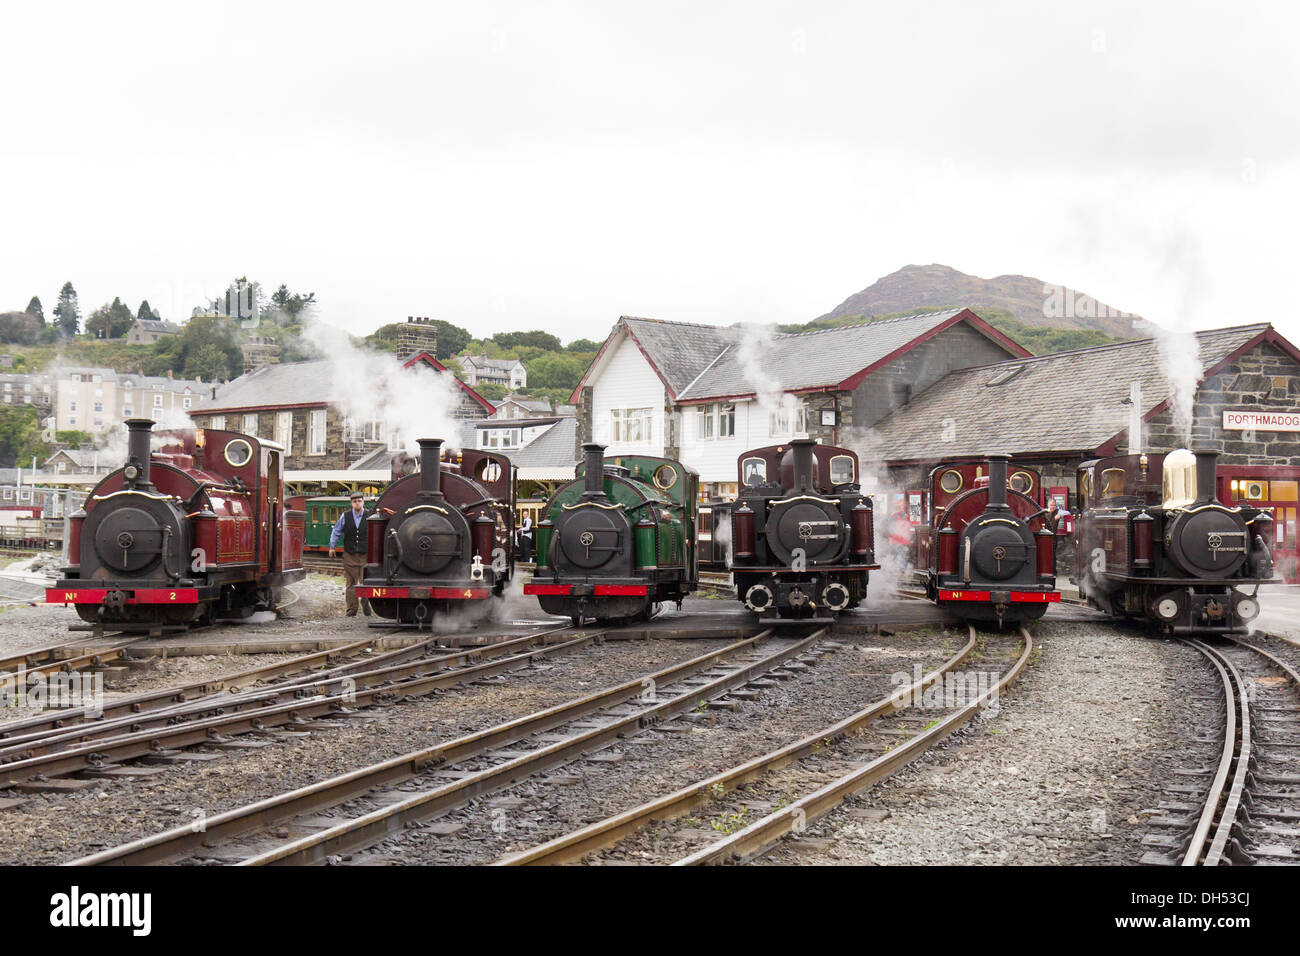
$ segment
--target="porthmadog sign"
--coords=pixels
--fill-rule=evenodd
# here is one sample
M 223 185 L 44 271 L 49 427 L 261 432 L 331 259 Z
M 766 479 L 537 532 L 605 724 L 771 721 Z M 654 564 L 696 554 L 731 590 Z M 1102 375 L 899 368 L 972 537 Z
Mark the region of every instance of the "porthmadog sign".
M 1230 430 L 1287 432 L 1300 432 L 1300 411 L 1267 411 L 1223 410 L 1223 429 Z

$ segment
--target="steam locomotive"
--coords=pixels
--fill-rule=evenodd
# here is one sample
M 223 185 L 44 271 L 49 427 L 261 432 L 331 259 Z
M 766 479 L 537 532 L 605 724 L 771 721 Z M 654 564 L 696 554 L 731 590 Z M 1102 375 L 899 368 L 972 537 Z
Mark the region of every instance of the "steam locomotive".
M 575 479 L 559 488 L 549 502 L 537 527 L 536 573 L 523 592 L 536 596 L 545 612 L 570 617 L 576 627 L 589 618 L 601 622 L 644 619 L 654 614 L 659 604 L 672 600 L 679 608 L 684 597 L 699 586 L 695 534 L 698 474 L 677 460 L 643 456 L 622 456 L 605 459 L 603 445 L 584 443 L 584 460 L 575 470 Z
M 1075 522 L 1075 580 L 1089 604 L 1114 615 L 1145 619 L 1171 634 L 1220 634 L 1247 633 L 1247 624 L 1259 614 L 1258 585 L 1272 581 L 1273 563 L 1269 545 L 1273 532 L 1272 512 L 1247 505 L 1230 508 L 1221 503 L 1217 491 L 1217 452 L 1179 449 L 1167 454 L 1131 455 L 1084 462 L 1078 472 L 1080 511 Z M 1248 595 L 1237 587 L 1254 585 Z
M 442 462 L 442 439 L 421 439 L 418 473 L 408 455 L 395 462 L 395 480 L 379 498 L 366 526 L 367 565 L 356 596 L 369 600 L 374 613 L 404 625 L 424 625 L 450 608 L 501 596 L 513 572 L 513 557 L 510 546 L 513 518 L 509 459 L 500 454 L 467 450 L 452 462 Z
M 927 597 L 962 620 L 1001 624 L 1037 619 L 1045 615 L 1048 604 L 1061 600 L 1055 585 L 1054 533 L 1047 523 L 1040 474 L 1033 469 L 1015 465 L 1008 479 L 1009 455 L 990 455 L 984 460 L 941 464 L 929 473 L 925 522 L 915 530 L 915 565 L 925 587 Z
M 158 634 L 221 616 L 242 617 L 274 606 L 275 589 L 302 578 L 303 512 L 284 508 L 281 446 L 256 437 L 223 430 L 186 429 L 153 436 L 151 419 L 128 419 L 128 462 L 102 479 L 89 494 L 84 509 L 69 518 L 69 565 L 46 597 L 47 603 L 73 604 L 84 622 Z M 156 437 L 162 446 L 151 450 Z
M 858 483 L 858 458 L 854 452 L 801 437 L 785 445 L 768 446 L 743 453 L 738 460 L 739 493 L 731 513 L 732 570 L 737 598 L 762 619 L 802 622 L 831 621 L 841 612 L 855 608 L 866 594 L 869 572 L 878 568 L 874 553 L 872 500 L 861 493 Z

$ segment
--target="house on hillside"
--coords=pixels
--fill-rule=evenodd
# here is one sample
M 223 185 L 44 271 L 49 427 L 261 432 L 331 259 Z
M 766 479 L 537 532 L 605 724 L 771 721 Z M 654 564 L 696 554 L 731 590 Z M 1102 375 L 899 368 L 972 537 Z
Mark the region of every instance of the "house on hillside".
M 125 341 L 130 344 L 153 344 L 164 338 L 182 335 L 181 327 L 171 322 L 160 320 L 136 319 L 125 336 Z
M 59 369 L 56 375 L 54 414 L 56 431 L 77 430 L 94 433 L 119 427 L 123 420 L 131 417 L 150 418 L 159 423 L 178 423 L 186 420 L 191 409 L 204 393 L 205 386 L 201 379 L 185 380 L 168 376 L 149 376 L 118 372 L 111 368 L 73 367 Z
M 623 317 L 618 321 L 572 395 L 579 409 L 575 442 L 594 440 L 606 444 L 611 454 L 636 452 L 680 459 L 700 472 L 702 493 L 730 497 L 736 493 L 736 459 L 742 451 L 806 434 L 825 442 L 854 447 L 876 423 L 954 369 L 1028 356 L 1028 352 L 967 308 L 814 331 L 771 335 L 758 344 L 751 329 Z
M 484 384 L 497 384 L 511 390 L 515 390 L 527 387 L 527 374 L 523 363 L 516 359 L 493 359 L 483 355 L 475 356 L 464 355 L 456 357 L 464 371 L 465 381 L 472 386 L 477 387 Z
M 553 410 L 550 402 L 545 399 L 536 399 L 526 398 L 522 396 L 511 395 L 494 403 L 496 410 L 492 417 L 496 419 L 512 419 L 541 417 L 551 415 Z
M 898 486 L 921 488 L 927 470 L 939 461 L 1002 452 L 1043 471 L 1044 485 L 1066 495 L 1072 509 L 1076 503 L 1076 467 L 1084 460 L 1136 451 L 1167 452 L 1186 443 L 1174 423 L 1173 389 L 1164 371 L 1159 342 L 1146 339 L 955 370 L 877 423 L 868 451 L 887 464 Z M 1220 497 L 1229 504 L 1245 501 L 1275 510 L 1275 559 L 1290 581 L 1300 580 L 1297 529 L 1300 507 L 1300 350 L 1265 322 L 1194 333 L 1201 367 L 1192 405 L 1191 447 L 1219 450 Z M 1142 424 L 1140 440 L 1128 436 L 1136 398 Z
M 396 436 L 384 420 L 356 421 L 349 418 L 331 400 L 336 363 L 329 360 L 267 365 L 245 374 L 216 390 L 213 396 L 194 409 L 192 416 L 197 426 L 233 430 L 271 439 L 285 448 L 285 470 L 341 471 L 409 436 Z M 455 379 L 460 398 L 452 416 L 465 422 L 485 418 L 495 411 L 494 406 L 461 380 Z M 423 365 L 445 375 L 452 374 L 429 352 L 420 352 L 403 362 L 405 369 Z

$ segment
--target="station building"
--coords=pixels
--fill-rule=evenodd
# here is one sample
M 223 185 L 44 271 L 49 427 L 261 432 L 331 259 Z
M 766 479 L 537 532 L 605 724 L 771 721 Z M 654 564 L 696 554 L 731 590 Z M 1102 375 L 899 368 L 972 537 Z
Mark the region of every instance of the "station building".
M 1147 339 L 954 370 L 877 423 L 858 453 L 886 462 L 894 486 L 920 490 L 930 468 L 939 461 L 1001 453 L 1042 470 L 1044 485 L 1076 506 L 1076 466 L 1089 459 L 1133 452 L 1168 452 L 1187 443 L 1176 422 L 1175 370 L 1182 369 L 1186 405 L 1190 408 L 1191 447 L 1218 450 L 1221 496 L 1274 509 L 1276 566 L 1291 584 L 1300 581 L 1300 556 L 1297 552 L 1297 513 L 1300 503 L 1300 351 L 1269 324 L 1259 323 L 1194 333 L 1195 359 L 1175 341 Z

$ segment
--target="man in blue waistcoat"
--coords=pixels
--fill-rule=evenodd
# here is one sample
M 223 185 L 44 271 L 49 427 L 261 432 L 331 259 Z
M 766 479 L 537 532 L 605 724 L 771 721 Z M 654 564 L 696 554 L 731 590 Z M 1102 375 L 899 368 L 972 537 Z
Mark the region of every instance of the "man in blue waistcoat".
M 329 545 L 329 554 L 332 559 L 341 540 L 343 553 L 343 565 L 346 582 L 346 614 L 350 617 L 356 616 L 359 607 L 355 589 L 362 579 L 366 562 L 366 521 L 372 512 L 366 511 L 364 507 L 364 495 L 360 492 L 353 492 L 350 499 L 351 508 L 342 514 L 332 529 Z M 361 601 L 365 616 L 370 616 L 371 610 L 368 601 Z

